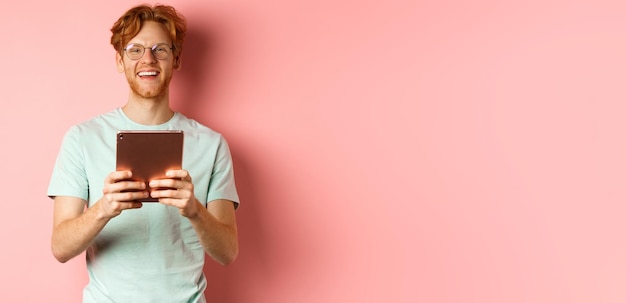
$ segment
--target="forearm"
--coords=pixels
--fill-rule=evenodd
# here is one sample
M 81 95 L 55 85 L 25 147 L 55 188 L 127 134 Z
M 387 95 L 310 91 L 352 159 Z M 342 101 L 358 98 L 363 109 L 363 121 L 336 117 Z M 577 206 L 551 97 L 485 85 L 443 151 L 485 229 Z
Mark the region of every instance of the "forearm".
M 52 253 L 58 261 L 64 263 L 68 261 L 86 250 L 95 238 L 107 223 L 109 219 L 103 218 L 98 215 L 98 211 L 96 206 L 88 209 L 78 217 L 64 221 L 54 227 L 52 235 Z
M 221 222 L 204 207 L 198 202 L 199 206 L 199 210 L 196 216 L 189 219 L 193 227 L 196 232 L 203 247 L 207 254 L 213 258 L 217 262 L 225 266 L 235 260 L 238 254 L 238 238 L 236 225 L 225 222 Z

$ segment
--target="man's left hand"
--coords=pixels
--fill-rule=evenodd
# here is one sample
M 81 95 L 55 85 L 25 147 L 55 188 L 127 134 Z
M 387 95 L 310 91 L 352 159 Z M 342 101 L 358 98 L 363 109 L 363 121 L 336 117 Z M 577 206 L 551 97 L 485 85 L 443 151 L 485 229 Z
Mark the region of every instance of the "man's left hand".
M 191 219 L 198 215 L 198 209 L 201 204 L 196 200 L 194 193 L 194 186 L 190 175 L 187 170 L 171 170 L 166 173 L 167 179 L 151 180 L 149 184 L 152 189 L 150 196 L 154 198 L 158 198 L 159 203 L 172 206 L 177 207 L 182 215 Z

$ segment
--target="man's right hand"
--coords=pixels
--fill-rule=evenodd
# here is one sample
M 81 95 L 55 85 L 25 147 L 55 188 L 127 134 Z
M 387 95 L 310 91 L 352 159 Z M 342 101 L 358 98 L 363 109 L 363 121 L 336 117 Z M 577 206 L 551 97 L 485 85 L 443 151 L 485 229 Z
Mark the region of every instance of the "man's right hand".
M 127 180 L 132 177 L 132 171 L 114 171 L 108 175 L 105 179 L 102 198 L 98 202 L 100 210 L 100 215 L 104 218 L 112 218 L 118 216 L 124 210 L 128 209 L 141 208 L 143 204 L 138 200 L 149 197 L 149 193 L 146 189 L 145 181 L 133 181 Z

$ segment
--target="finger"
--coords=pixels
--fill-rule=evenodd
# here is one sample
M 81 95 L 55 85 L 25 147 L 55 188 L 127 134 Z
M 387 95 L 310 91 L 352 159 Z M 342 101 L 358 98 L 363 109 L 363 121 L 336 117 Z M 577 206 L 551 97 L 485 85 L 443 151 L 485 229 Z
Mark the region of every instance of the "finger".
M 123 192 L 114 194 L 114 197 L 115 201 L 124 202 L 136 202 L 139 200 L 144 199 L 149 197 L 149 193 L 146 191 L 135 191 L 131 192 Z
M 105 197 L 98 203 L 102 203 L 104 211 L 112 217 L 119 215 L 122 211 L 126 210 L 131 209 L 141 208 L 144 204 L 139 201 L 135 200 L 136 201 L 121 201 L 115 200 L 116 198 L 114 194 L 105 195 Z
M 179 191 L 175 189 L 156 189 L 158 190 L 153 190 L 150 192 L 150 196 L 154 198 L 170 198 L 177 199 L 181 198 L 179 194 Z
M 143 206 L 143 203 L 138 201 L 130 201 L 126 202 L 117 202 L 118 208 L 121 212 L 123 210 L 140 208 Z
M 146 191 L 139 192 L 131 192 L 113 193 L 107 194 L 103 197 L 107 203 L 113 205 L 121 203 L 127 203 L 138 202 L 141 200 L 149 197 L 149 193 Z
M 145 189 L 146 187 L 145 182 L 141 181 L 119 181 L 115 183 L 106 184 L 104 188 L 103 189 L 103 193 L 107 194 L 108 193 L 116 193 L 128 191 L 141 191 Z
M 154 180 L 150 181 L 149 186 L 152 188 L 160 188 L 179 189 L 184 189 L 189 187 L 190 183 L 186 181 L 182 181 L 175 179 L 157 179 L 159 180 Z
M 197 205 L 194 206 L 193 200 L 186 200 L 166 198 L 160 198 L 159 203 L 170 206 L 178 208 L 181 215 L 189 218 L 195 216 L 198 212 Z
M 183 210 L 181 209 L 185 209 L 188 205 L 188 202 L 187 202 L 184 200 L 172 198 L 159 198 L 158 201 L 161 204 L 171 206 Z
M 127 204 L 129 204 L 129 209 L 133 209 L 140 208 L 143 206 L 143 203 L 138 201 L 135 201 Z
M 166 172 L 166 176 L 170 178 L 177 178 L 183 180 L 191 181 L 191 177 L 188 171 L 183 169 L 179 170 L 170 170 Z
M 129 170 L 125 170 L 121 171 L 115 171 L 111 173 L 105 178 L 105 182 L 108 183 L 114 183 L 123 180 L 128 179 L 132 177 L 132 172 Z
M 176 208 L 180 210 L 183 208 L 183 203 L 182 205 L 181 200 L 169 198 L 159 198 L 158 201 L 158 203 L 162 204 L 167 206 Z

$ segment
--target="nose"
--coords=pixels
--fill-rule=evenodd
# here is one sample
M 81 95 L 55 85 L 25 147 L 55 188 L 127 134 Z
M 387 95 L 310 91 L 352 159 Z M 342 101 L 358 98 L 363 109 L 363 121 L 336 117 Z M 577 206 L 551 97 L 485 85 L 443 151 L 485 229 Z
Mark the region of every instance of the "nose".
M 143 55 L 140 59 L 143 63 L 153 63 L 157 61 L 153 53 L 152 49 L 148 48 L 146 48 Z

